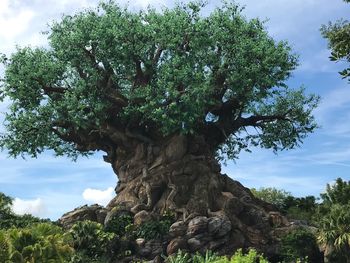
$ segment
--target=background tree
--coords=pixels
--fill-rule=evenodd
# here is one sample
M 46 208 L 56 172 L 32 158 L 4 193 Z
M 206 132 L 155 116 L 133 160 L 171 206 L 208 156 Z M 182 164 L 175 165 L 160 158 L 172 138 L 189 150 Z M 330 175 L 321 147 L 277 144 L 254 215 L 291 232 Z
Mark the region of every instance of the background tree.
M 53 24 L 48 32 L 49 48 L 20 48 L 9 58 L 3 58 L 6 68 L 2 89 L 3 98 L 7 98 L 12 102 L 5 123 L 6 132 L 1 136 L 1 146 L 6 148 L 11 156 L 28 155 L 35 157 L 44 150 L 51 149 L 58 155 L 66 155 L 76 158 L 79 154 L 86 155 L 98 150 L 106 152 L 105 161 L 110 162 L 119 179 L 116 198 L 108 206 L 112 207 L 121 204 L 131 207 L 132 212 L 147 210 L 161 213 L 170 210 L 185 218 L 190 213 L 205 214 L 209 211 L 225 210 L 227 214 L 242 214 L 243 224 L 265 226 L 269 220 L 264 220 L 265 214 L 253 205 L 257 200 L 243 186 L 220 174 L 220 167 L 216 157 L 235 158 L 242 149 L 258 146 L 276 151 L 295 148 L 316 126 L 312 113 L 318 102 L 318 96 L 306 95 L 303 88 L 295 89 L 287 87 L 286 82 L 297 65 L 297 59 L 286 42 L 276 42 L 269 36 L 261 22 L 256 19 L 248 20 L 241 15 L 241 8 L 234 4 L 224 4 L 205 17 L 201 15 L 202 3 L 196 3 L 178 6 L 158 12 L 152 8 L 135 13 L 119 7 L 112 0 L 99 5 L 97 9 L 84 11 L 72 16 L 64 16 L 62 20 Z
M 291 197 L 291 193 L 286 191 L 282 189 L 278 189 L 274 187 L 270 187 L 264 188 L 262 187 L 257 190 L 253 187 L 251 190 L 255 197 L 256 197 L 264 201 L 272 204 L 276 206 L 279 210 L 283 210 L 285 202 L 288 197 Z
M 330 57 L 331 61 L 343 61 L 350 62 L 350 24 L 347 20 L 341 19 L 334 23 L 330 22 L 329 21 L 328 25 L 323 25 L 321 28 L 321 32 L 324 38 L 328 39 L 329 47 L 331 50 L 331 55 Z M 340 72 L 339 72 L 343 78 L 350 78 L 350 68 L 347 68 Z M 343 1 L 349 3 L 349 0 L 345 0 Z
M 40 222 L 51 222 L 47 219 L 40 219 L 29 214 L 22 215 L 18 215 L 13 212 L 12 210 L 12 206 L 13 198 L 4 194 L 4 193 L 0 192 L 0 229 L 7 229 L 15 227 L 23 228 Z

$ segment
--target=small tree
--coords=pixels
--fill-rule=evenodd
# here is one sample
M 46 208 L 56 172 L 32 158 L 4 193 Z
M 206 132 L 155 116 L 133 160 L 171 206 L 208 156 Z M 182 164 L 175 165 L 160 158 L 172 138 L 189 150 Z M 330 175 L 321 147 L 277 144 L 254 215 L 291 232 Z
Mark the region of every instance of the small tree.
M 291 196 L 291 193 L 284 190 L 278 189 L 273 187 L 270 187 L 266 188 L 260 188 L 257 190 L 253 187 L 251 190 L 255 197 L 256 197 L 266 202 L 270 203 L 274 205 L 281 210 L 283 210 L 286 199 Z
M 334 184 L 327 184 L 326 188 L 326 192 L 320 195 L 323 201 L 323 205 L 328 207 L 334 204 L 336 204 L 345 205 L 350 203 L 350 181 L 345 181 L 340 178 L 337 178 Z

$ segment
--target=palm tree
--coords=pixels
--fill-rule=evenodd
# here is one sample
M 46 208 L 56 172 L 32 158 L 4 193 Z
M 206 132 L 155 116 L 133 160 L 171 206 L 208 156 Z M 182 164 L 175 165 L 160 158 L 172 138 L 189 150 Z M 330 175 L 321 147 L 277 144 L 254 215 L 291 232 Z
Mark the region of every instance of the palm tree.
M 332 263 L 336 260 L 341 260 L 338 262 L 350 262 L 350 206 L 348 203 L 347 205 L 333 204 L 330 209 L 329 213 L 324 216 L 320 221 L 320 226 L 318 236 L 318 241 L 322 244 L 327 246 L 329 251 L 334 255 L 328 255 L 328 257 L 336 255 L 337 259 L 333 259 Z

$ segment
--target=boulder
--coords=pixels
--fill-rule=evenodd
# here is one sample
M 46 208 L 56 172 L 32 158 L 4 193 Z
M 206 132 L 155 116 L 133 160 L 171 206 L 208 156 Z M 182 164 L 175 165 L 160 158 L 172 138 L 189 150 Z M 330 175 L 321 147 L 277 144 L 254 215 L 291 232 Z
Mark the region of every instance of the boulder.
M 141 211 L 135 214 L 134 219 L 134 224 L 138 226 L 144 224 L 144 223 L 152 220 L 152 215 L 148 212 L 145 210 L 141 210 Z
M 208 218 L 204 216 L 198 216 L 194 218 L 189 222 L 187 230 L 187 235 L 189 236 L 193 236 L 207 231 L 208 227 Z
M 213 218 L 209 218 L 208 225 L 208 230 L 209 234 L 215 238 L 220 238 L 224 236 L 229 234 L 231 230 L 231 223 L 229 219 L 228 218 L 220 217 L 211 217 Z
M 100 223 L 100 224 L 104 224 L 105 219 L 107 214 L 107 209 L 97 204 L 89 205 L 91 206 L 85 205 L 77 208 L 72 211 L 65 213 L 58 221 L 59 224 L 66 229 L 71 227 L 75 222 L 81 221 L 88 220 Z
M 188 247 L 186 238 L 180 237 L 179 237 L 170 241 L 170 242 L 167 247 L 167 255 L 171 255 L 175 253 L 180 249 L 182 250 L 186 250 L 187 248 Z
M 182 221 L 178 221 L 174 223 L 170 226 L 169 232 L 169 236 L 174 237 L 180 236 L 184 236 L 186 233 L 187 229 L 187 225 Z

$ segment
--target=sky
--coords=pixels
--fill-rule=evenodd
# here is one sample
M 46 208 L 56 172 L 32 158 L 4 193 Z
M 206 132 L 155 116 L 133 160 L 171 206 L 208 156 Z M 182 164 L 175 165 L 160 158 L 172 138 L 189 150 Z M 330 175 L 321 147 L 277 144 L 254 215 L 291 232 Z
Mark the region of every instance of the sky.
M 346 80 L 342 80 L 338 73 L 346 65 L 329 61 L 330 52 L 327 47 L 327 42 L 322 37 L 319 30 L 321 25 L 342 18 L 347 18 L 350 9 L 350 5 L 338 0 L 238 0 L 237 2 L 246 8 L 243 12 L 248 18 L 258 17 L 266 22 L 266 29 L 275 40 L 287 40 L 295 53 L 299 55 L 300 66 L 296 69 L 288 83 L 292 87 L 305 86 L 307 93 L 315 93 L 321 96 L 321 102 L 314 114 L 320 127 L 304 141 L 300 148 L 275 154 L 271 150 L 253 149 L 253 153 L 242 153 L 237 161 L 228 161 L 226 165 L 222 165 L 222 171 L 249 188 L 274 187 L 291 192 L 295 196 L 318 195 L 325 190 L 326 183 L 331 183 L 339 177 L 350 181 L 350 86 Z M 14 198 L 13 210 L 19 214 L 28 213 L 45 218 L 57 219 L 64 213 L 82 205 L 97 203 L 105 205 L 113 198 L 117 178 L 110 166 L 102 160 L 102 152 L 88 158 L 81 158 L 74 162 L 62 157 L 57 159 L 49 151 L 35 159 L 27 158 L 26 160 L 9 158 L 5 151 L 0 153 L 0 191 Z M 97 6 L 98 0 L 0 0 L 0 52 L 9 55 L 14 51 L 16 46 L 47 46 L 46 37 L 39 33 L 48 29 L 48 24 L 61 18 L 63 14 L 71 14 L 84 8 Z M 149 4 L 158 7 L 173 5 L 173 1 L 157 0 L 133 0 L 128 5 L 133 9 L 146 8 Z M 210 12 L 214 6 L 220 5 L 220 1 L 209 0 L 206 12 Z M 7 102 L 0 104 L 0 114 L 6 113 Z M 0 79 L 4 69 L 0 68 Z M 0 122 L 0 131 L 4 130 Z M 119 1 L 123 6 L 126 1 Z

